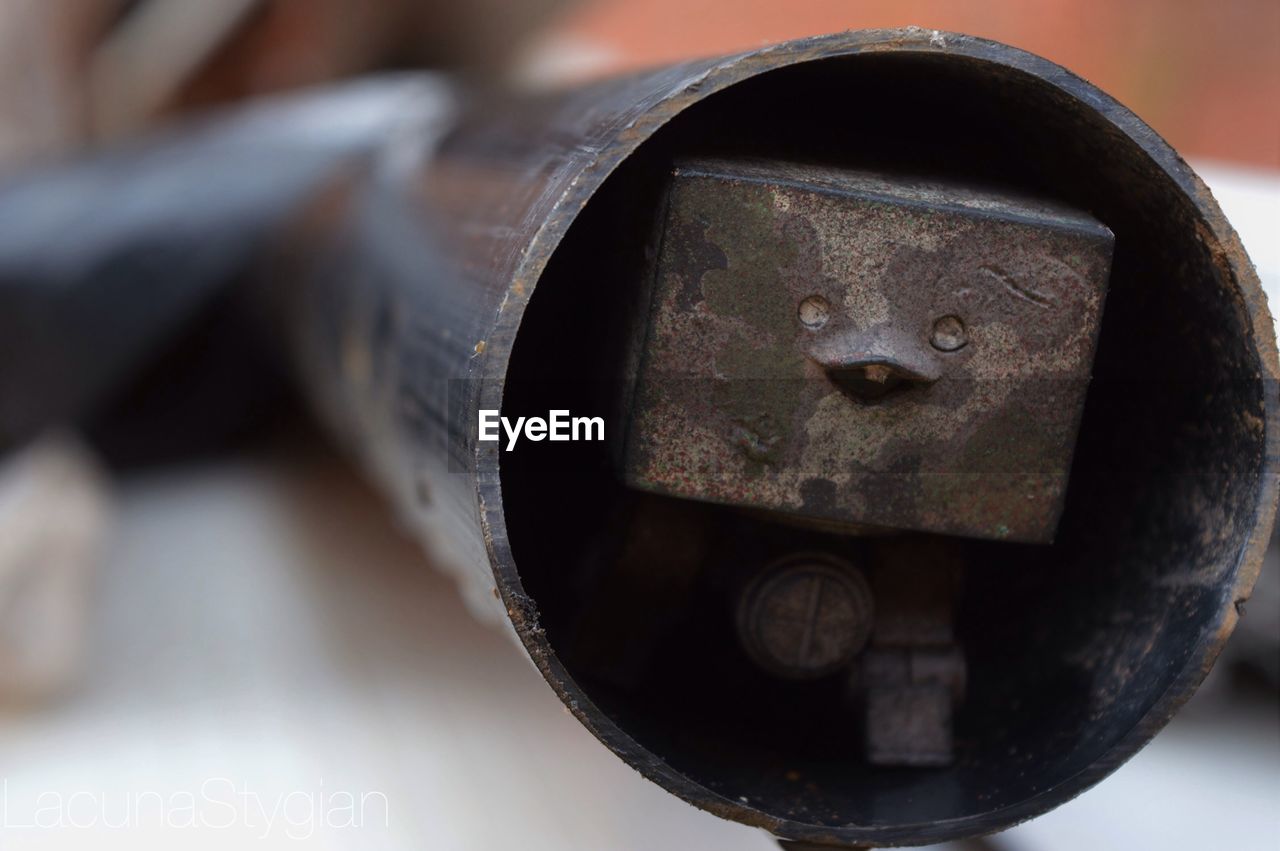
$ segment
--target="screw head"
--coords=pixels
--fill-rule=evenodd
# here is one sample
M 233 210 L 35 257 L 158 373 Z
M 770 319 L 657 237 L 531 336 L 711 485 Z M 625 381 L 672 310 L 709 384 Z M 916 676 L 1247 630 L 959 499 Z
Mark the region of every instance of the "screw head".
M 774 563 L 747 587 L 739 602 L 738 623 L 740 641 L 752 660 L 767 672 L 789 679 L 812 679 L 830 674 L 848 665 L 867 643 L 873 621 L 873 606 L 870 588 L 862 574 L 843 560 L 821 554 L 798 554 Z

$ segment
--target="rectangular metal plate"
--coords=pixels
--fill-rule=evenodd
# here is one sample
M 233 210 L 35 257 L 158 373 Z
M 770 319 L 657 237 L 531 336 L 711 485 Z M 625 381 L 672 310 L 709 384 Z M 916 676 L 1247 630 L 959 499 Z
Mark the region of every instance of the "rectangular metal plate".
M 1099 328 L 1114 241 L 1109 229 L 1085 213 L 999 192 L 808 166 L 707 161 L 681 165 L 673 171 L 653 278 L 651 309 L 642 332 L 623 460 L 624 480 L 631 486 L 672 496 L 768 510 L 815 521 L 1034 542 L 1051 541 L 1060 515 Z

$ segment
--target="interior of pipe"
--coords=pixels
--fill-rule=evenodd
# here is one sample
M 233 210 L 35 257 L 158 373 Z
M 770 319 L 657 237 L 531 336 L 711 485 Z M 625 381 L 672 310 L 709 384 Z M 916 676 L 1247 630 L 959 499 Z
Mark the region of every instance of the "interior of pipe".
M 1058 535 L 1051 546 L 968 540 L 956 631 L 968 665 L 968 689 L 955 718 L 956 760 L 941 768 L 876 768 L 861 757 L 858 721 L 843 699 L 841 677 L 789 683 L 756 669 L 735 641 L 731 597 L 743 569 L 773 554 L 810 547 L 861 559 L 864 539 L 802 528 L 726 507 L 640 494 L 623 487 L 618 471 L 618 429 L 607 429 L 605 442 L 528 443 L 501 456 L 501 485 L 512 554 L 550 646 L 599 711 L 694 784 L 775 816 L 810 825 L 884 827 L 962 819 L 993 813 L 1060 784 L 1099 760 L 1143 719 L 1218 628 L 1253 520 L 1264 450 L 1263 382 L 1243 298 L 1196 207 L 1135 142 L 1055 87 L 1026 73 L 958 56 L 883 53 L 818 61 L 762 74 L 709 97 L 682 113 L 622 165 L 576 220 L 537 285 L 511 356 L 502 413 L 510 418 L 558 408 L 613 417 L 628 336 L 650 262 L 663 188 L 675 160 L 691 156 L 766 158 L 914 175 L 1015 190 L 1087 210 L 1115 233 L 1115 254 L 1097 354 Z

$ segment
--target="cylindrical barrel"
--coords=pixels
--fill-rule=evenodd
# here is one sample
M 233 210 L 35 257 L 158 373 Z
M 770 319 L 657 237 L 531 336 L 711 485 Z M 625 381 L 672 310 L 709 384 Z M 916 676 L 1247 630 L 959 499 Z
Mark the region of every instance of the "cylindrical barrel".
M 917 844 L 994 831 L 1045 811 L 1097 782 L 1148 742 L 1195 689 L 1230 633 L 1261 564 L 1276 505 L 1277 362 L 1272 322 L 1253 268 L 1204 184 L 1147 125 L 1088 83 L 1041 58 L 978 38 L 914 29 L 845 33 L 541 95 L 475 98 L 443 139 L 400 141 L 364 174 L 344 175 L 317 200 L 292 238 L 308 248 L 308 267 L 292 287 L 291 317 L 311 394 L 389 489 L 403 515 L 462 564 L 474 597 L 500 607 L 549 685 L 583 724 L 641 774 L 697 806 L 787 838 L 833 844 Z M 664 186 L 675 161 L 692 156 L 890 170 L 1025 191 L 1087 212 L 1115 235 L 1107 303 L 1061 520 L 1052 546 L 970 541 L 954 633 L 968 663 L 964 700 L 956 709 L 951 763 L 919 769 L 873 765 L 859 756 L 848 732 L 860 723 L 829 682 L 774 682 L 747 672 L 732 641 L 733 607 L 701 566 L 742 556 L 740 540 L 757 534 L 755 517 L 634 494 L 618 481 L 618 383 L 627 372 L 628 338 L 651 269 Z M 600 414 L 608 423 L 603 443 L 505 445 L 478 439 L 478 410 L 518 414 L 555 408 Z

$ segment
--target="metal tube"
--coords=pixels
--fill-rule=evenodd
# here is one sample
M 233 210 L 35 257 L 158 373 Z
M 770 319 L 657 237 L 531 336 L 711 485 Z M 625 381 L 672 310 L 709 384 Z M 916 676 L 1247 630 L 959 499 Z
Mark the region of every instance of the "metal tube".
M 1221 648 L 1258 571 L 1275 510 L 1276 358 L 1271 322 L 1256 275 L 1206 188 L 1177 155 L 1136 117 L 1082 80 L 1038 57 L 982 39 L 908 28 L 806 40 L 532 98 L 478 98 L 439 147 L 388 161 L 367 187 L 357 179 L 334 188 L 349 216 L 313 216 L 319 230 L 295 233 L 299 245 L 341 245 L 312 255 L 311 284 L 292 311 L 312 392 L 389 490 L 409 524 L 450 549 L 477 601 L 498 602 L 535 664 L 575 716 L 618 755 L 649 778 L 701 808 L 793 839 L 827 843 L 917 844 L 994 831 L 1048 810 L 1098 781 L 1148 741 L 1193 690 Z M 972 675 L 958 764 L 911 780 L 816 757 L 811 745 L 771 748 L 768 732 L 730 714 L 691 679 L 670 678 L 661 699 L 607 685 L 572 636 L 590 617 L 562 599 L 576 586 L 555 576 L 583 554 L 572 550 L 606 514 L 591 504 L 624 499 L 607 480 L 531 462 L 477 438 L 477 409 L 509 410 L 538 398 L 540 383 L 599 381 L 599 369 L 623 369 L 609 347 L 609 296 L 638 288 L 658 195 L 648 190 L 677 154 L 707 151 L 859 164 L 887 162 L 1035 189 L 1089 211 L 1117 234 L 1112 290 L 1062 528 L 1051 550 L 974 550 L 992 563 L 1031 559 L 1039 568 L 1018 575 L 974 569 L 968 583 L 981 617 L 964 626 Z M 681 520 L 670 520 L 665 533 L 678 538 Z M 559 514 L 536 503 L 560 501 Z

